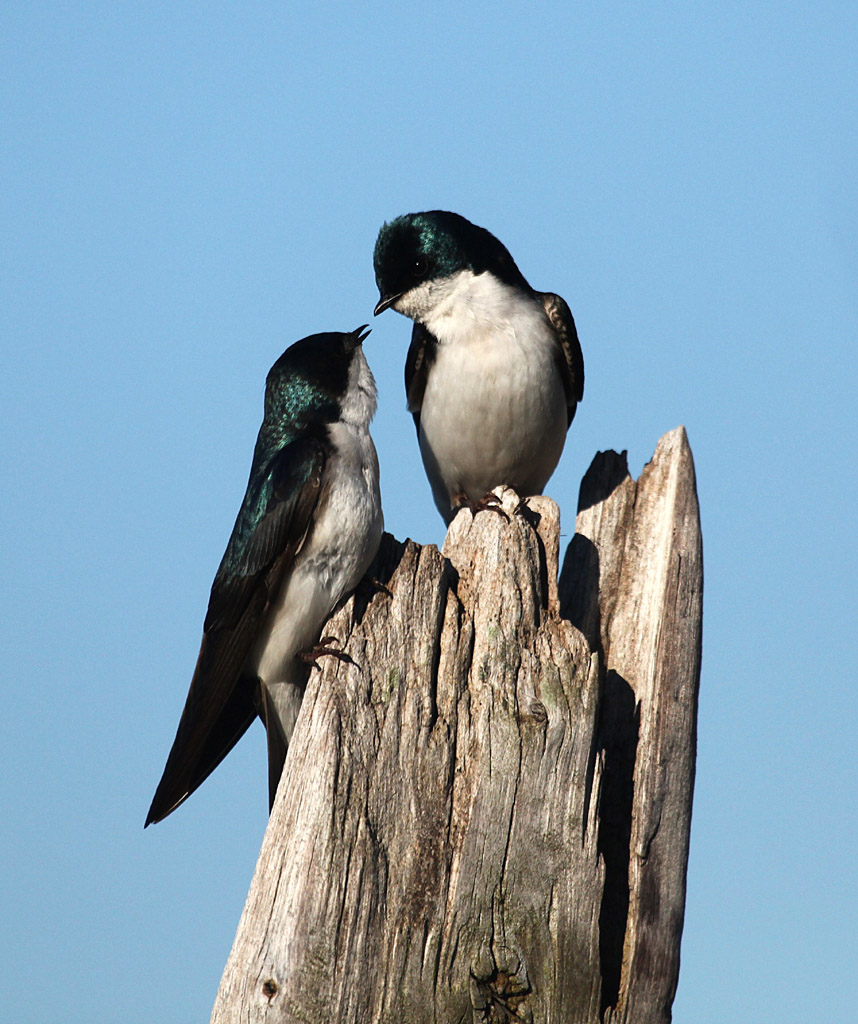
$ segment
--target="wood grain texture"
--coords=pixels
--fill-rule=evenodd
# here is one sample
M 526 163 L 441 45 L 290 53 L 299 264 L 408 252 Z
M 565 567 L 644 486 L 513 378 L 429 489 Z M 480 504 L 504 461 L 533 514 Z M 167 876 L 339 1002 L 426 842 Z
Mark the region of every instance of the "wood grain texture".
M 625 456 L 610 452 L 597 456 L 581 484 L 576 535 L 567 551 L 560 582 L 563 613 L 576 622 L 602 657 L 603 677 L 599 738 L 605 769 L 600 827 L 600 849 L 605 859 L 607 877 L 601 924 L 605 1021 L 639 1023 L 669 1021 L 678 975 L 695 762 L 697 698 L 701 658 L 703 569 L 700 525 L 693 460 L 685 431 L 681 426 L 663 437 L 637 483 L 629 476 Z
M 435 1024 L 514 1021 L 571 1024 L 601 1020 L 667 1021 L 676 980 L 688 841 L 699 647 L 699 583 L 688 582 L 694 570 L 686 491 L 694 484 L 687 443 L 668 434 L 638 484 L 622 478 L 610 456 L 598 456 L 582 486 L 583 507 L 558 588 L 559 515 L 551 499 L 533 497 L 521 511 L 512 491 L 499 492 L 510 521 L 492 512 L 456 516 L 442 552 L 385 536 L 374 573 L 391 591 L 352 598 L 327 624 L 352 659 L 349 665 L 328 658 L 311 678 L 249 894 L 214 1009 L 212 1022 Z

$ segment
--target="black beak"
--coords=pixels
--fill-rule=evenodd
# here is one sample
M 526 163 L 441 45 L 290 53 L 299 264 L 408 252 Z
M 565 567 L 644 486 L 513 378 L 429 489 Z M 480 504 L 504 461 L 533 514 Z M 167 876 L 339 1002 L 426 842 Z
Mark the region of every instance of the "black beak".
M 390 307 L 400 298 L 403 293 L 397 293 L 389 296 L 382 295 L 379 300 L 374 309 L 374 316 L 378 315 Z

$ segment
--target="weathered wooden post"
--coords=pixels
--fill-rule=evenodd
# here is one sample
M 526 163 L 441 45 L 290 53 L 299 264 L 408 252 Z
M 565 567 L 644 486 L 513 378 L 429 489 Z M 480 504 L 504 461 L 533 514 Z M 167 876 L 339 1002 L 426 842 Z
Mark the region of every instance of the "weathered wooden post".
M 352 664 L 327 659 L 310 684 L 212 1018 L 213 1024 L 383 1024 L 667 1022 L 677 982 L 693 783 L 702 604 L 702 555 L 693 461 L 682 427 L 665 436 L 636 484 L 615 452 L 597 455 L 582 484 L 576 534 L 568 547 L 558 585 L 559 515 L 550 498 L 531 499 L 516 515 L 517 496 L 502 492 L 508 516 L 459 514 L 448 533 L 443 551 L 385 537 L 375 571 L 392 593 L 351 599 L 325 629 L 343 641 Z

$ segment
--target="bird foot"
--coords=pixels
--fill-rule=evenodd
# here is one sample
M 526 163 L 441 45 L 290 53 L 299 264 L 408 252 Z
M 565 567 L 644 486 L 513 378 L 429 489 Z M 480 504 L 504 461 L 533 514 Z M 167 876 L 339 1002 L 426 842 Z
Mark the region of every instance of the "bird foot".
M 501 499 L 493 492 L 489 492 L 480 499 L 474 500 L 463 494 L 459 494 L 454 497 L 453 507 L 457 509 L 465 508 L 469 509 L 473 517 L 480 512 L 485 511 L 492 511 L 497 513 L 509 523 L 509 517 L 502 507 Z
M 339 643 L 338 638 L 331 636 L 327 636 L 320 639 L 319 641 L 311 650 L 297 653 L 297 657 L 314 668 L 319 668 L 318 659 L 326 654 L 334 657 L 338 660 L 350 664 L 354 664 L 353 659 L 341 649 L 331 646 Z

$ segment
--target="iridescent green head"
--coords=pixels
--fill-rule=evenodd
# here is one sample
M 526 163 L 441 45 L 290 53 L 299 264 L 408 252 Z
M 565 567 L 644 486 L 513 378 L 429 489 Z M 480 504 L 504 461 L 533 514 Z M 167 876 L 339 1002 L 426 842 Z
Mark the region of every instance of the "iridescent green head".
M 488 271 L 507 284 L 528 287 L 506 247 L 491 233 L 453 212 L 435 210 L 403 215 L 383 225 L 377 239 L 374 252 L 375 275 L 380 295 L 375 311 L 376 315 L 394 304 L 398 298 L 427 281 L 448 277 L 465 270 L 478 274 Z
M 287 422 L 292 428 L 299 428 L 307 422 L 331 422 L 338 418 L 342 399 L 349 387 L 350 369 L 354 355 L 369 332 L 362 327 L 350 333 L 331 332 L 311 335 L 291 345 L 273 365 L 266 378 L 265 405 L 265 420 Z

